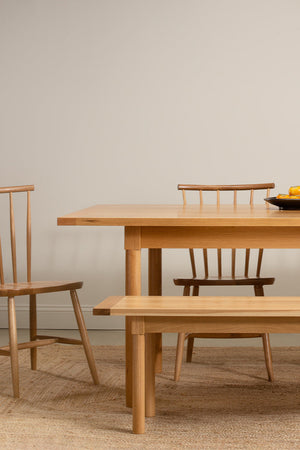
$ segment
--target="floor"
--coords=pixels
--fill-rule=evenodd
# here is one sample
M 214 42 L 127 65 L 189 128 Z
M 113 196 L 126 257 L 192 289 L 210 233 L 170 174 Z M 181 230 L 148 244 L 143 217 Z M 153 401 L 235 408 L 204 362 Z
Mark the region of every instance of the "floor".
M 122 330 L 89 330 L 89 335 L 92 345 L 124 345 L 125 340 L 124 331 Z M 256 338 L 254 339 L 195 339 L 195 345 L 198 346 L 210 347 L 249 346 L 261 346 L 261 338 Z M 270 337 L 272 346 L 276 346 L 280 347 L 285 346 L 300 346 L 300 334 L 274 334 Z M 77 330 L 39 330 L 39 334 L 59 335 L 57 336 L 77 338 L 78 334 Z M 163 334 L 163 345 L 168 346 L 175 346 L 177 341 L 177 334 Z M 0 329 L 0 346 L 6 345 L 8 342 L 8 329 Z M 28 334 L 28 330 L 20 329 L 18 332 L 18 341 L 20 342 L 29 340 Z

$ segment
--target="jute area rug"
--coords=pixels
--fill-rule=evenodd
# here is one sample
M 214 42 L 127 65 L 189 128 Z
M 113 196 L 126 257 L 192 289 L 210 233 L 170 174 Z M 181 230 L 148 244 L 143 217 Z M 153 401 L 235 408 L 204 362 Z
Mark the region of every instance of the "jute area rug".
M 164 363 L 163 372 L 157 376 L 157 417 L 146 419 L 146 435 L 133 435 L 131 431 L 132 418 L 131 411 L 125 407 L 124 375 L 124 348 L 114 346 L 94 347 L 95 354 L 101 382 L 100 386 L 94 386 L 91 382 L 82 347 L 56 346 L 39 349 L 39 369 L 35 373 L 29 369 L 29 355 L 26 351 L 20 352 L 21 398 L 16 400 L 12 398 L 9 358 L 0 357 L 1 424 L 0 439 L 0 449 L 134 449 L 175 449 L 180 448 L 205 449 L 300 449 L 300 348 L 274 348 L 273 355 L 276 382 L 272 384 L 267 382 L 262 348 L 196 348 L 193 364 L 183 363 L 181 380 L 177 384 L 173 380 L 175 348 L 164 348 Z

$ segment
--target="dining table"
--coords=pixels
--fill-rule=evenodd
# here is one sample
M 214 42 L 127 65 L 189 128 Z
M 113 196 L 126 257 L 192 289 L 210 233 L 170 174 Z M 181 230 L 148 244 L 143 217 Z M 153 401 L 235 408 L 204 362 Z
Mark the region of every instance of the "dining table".
M 124 246 L 126 255 L 125 270 L 125 295 L 130 296 L 141 296 L 141 249 L 148 249 L 148 296 L 162 296 L 162 249 L 195 248 L 214 248 L 283 249 L 300 248 L 300 210 L 283 210 L 265 204 L 253 205 L 244 204 L 240 205 L 215 205 L 139 204 L 103 204 L 92 206 L 58 217 L 57 222 L 58 226 L 118 226 L 124 228 Z M 130 331 L 130 317 L 126 317 L 126 405 L 132 408 L 132 337 Z M 161 368 L 162 354 L 161 333 L 157 333 L 155 337 L 155 371 L 159 372 Z

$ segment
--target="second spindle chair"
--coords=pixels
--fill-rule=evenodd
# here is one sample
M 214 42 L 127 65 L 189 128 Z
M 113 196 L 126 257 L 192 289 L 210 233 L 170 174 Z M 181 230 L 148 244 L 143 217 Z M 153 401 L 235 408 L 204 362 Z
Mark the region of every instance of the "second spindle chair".
M 196 270 L 196 261 L 194 249 L 189 249 L 192 273 L 192 277 L 188 278 L 178 278 L 174 279 L 175 285 L 183 287 L 183 296 L 189 296 L 192 288 L 192 296 L 198 296 L 200 286 L 253 286 L 255 296 L 264 296 L 264 286 L 273 284 L 276 279 L 269 277 L 265 278 L 260 276 L 263 253 L 263 249 L 258 249 L 256 269 L 253 276 L 250 275 L 250 249 L 244 249 L 244 264 L 243 273 L 240 277 L 236 273 L 236 267 L 237 251 L 241 251 L 234 248 L 231 251 L 231 259 L 230 276 L 224 276 L 224 269 L 222 261 L 222 249 L 217 249 L 217 273 L 215 277 L 211 275 L 209 268 L 210 259 L 208 249 L 202 249 L 203 263 L 203 275 L 198 278 Z M 200 333 L 179 333 L 177 347 L 174 380 L 178 381 L 180 376 L 185 339 L 188 339 L 187 352 L 187 362 L 191 362 L 195 338 L 248 338 L 261 337 L 263 344 L 266 365 L 269 381 L 273 381 L 274 377 L 273 372 L 270 342 L 268 334 L 230 333 L 224 334 L 207 334 L 199 332 Z M 253 206 L 254 198 L 254 191 L 261 190 L 265 191 L 268 198 L 270 190 L 275 187 L 274 183 L 266 183 L 264 184 L 217 185 L 178 185 L 178 190 L 182 190 L 184 206 L 187 204 L 187 192 L 196 191 L 199 193 L 199 198 L 200 206 L 204 206 L 204 193 L 211 191 L 216 192 L 216 203 L 219 207 L 221 203 L 221 192 L 225 191 L 229 191 L 233 193 L 233 207 L 237 207 L 238 201 L 238 192 L 243 191 L 248 191 L 250 195 L 249 203 Z

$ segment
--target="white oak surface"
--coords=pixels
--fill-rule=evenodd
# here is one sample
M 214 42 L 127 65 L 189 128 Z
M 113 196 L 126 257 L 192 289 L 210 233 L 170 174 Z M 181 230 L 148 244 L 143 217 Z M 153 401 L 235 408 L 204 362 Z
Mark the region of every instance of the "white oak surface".
M 265 208 L 265 205 L 240 205 L 236 206 L 232 205 L 221 205 L 216 207 L 215 205 L 150 205 L 95 205 L 57 218 L 58 225 L 91 225 L 114 226 L 188 226 L 233 226 L 237 225 L 246 226 L 300 226 L 300 211 L 290 210 L 280 210 L 276 207 Z
M 116 315 L 139 316 L 158 316 L 162 317 L 165 313 L 168 316 L 204 316 L 208 316 L 255 317 L 260 316 L 264 317 L 287 316 L 300 317 L 300 297 L 261 297 L 257 298 L 252 296 L 239 297 L 207 296 L 203 297 L 163 296 L 110 296 L 93 309 L 93 315 Z

